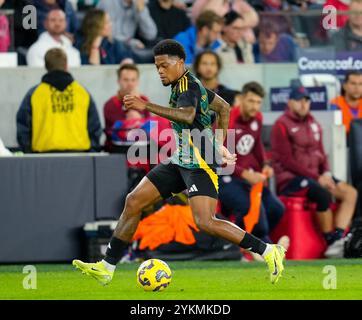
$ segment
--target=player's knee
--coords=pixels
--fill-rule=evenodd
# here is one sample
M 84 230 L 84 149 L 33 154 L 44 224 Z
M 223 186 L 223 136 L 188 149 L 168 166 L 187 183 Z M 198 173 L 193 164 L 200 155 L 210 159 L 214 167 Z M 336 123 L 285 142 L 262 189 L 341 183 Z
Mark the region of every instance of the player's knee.
M 318 188 L 313 191 L 313 201 L 316 202 L 317 207 L 317 211 L 322 212 L 328 210 L 332 201 L 332 197 L 329 191 L 323 188 Z
M 357 190 L 354 187 L 350 185 L 346 185 L 344 192 L 344 200 L 352 205 L 353 205 L 357 202 L 358 194 Z
M 141 210 L 142 210 L 140 201 L 139 201 L 137 196 L 135 192 L 132 192 L 127 195 L 125 205 L 125 211 L 129 214 L 140 214 Z
M 358 193 L 357 189 L 353 188 L 355 187 L 349 186 L 350 189 L 349 194 L 349 195 L 352 199 L 354 203 L 356 203 L 358 198 Z
M 217 219 L 213 216 L 205 216 L 207 217 L 196 215 L 195 220 L 196 225 L 200 230 L 210 234 L 214 233 L 213 232 L 213 226 L 214 220 Z

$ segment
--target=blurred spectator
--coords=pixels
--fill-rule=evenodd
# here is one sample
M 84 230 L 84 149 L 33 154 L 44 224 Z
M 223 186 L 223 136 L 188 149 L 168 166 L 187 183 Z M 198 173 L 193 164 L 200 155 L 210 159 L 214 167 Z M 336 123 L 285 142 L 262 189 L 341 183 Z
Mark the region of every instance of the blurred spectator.
M 343 85 L 342 94 L 334 99 L 330 102 L 332 110 L 341 110 L 343 118 L 343 123 L 346 129 L 347 135 L 350 130 L 350 125 L 352 120 L 358 118 L 362 118 L 362 74 L 357 71 L 351 71 L 346 74 Z
M 203 11 L 210 10 L 222 17 L 231 10 L 238 12 L 244 19 L 244 24 L 246 28 L 244 32 L 244 38 L 247 42 L 251 43 L 255 43 L 255 37 L 254 33 L 252 29 L 257 26 L 259 22 L 259 18 L 257 12 L 253 8 L 247 1 L 241 0 L 232 0 L 228 1 L 222 0 L 196 0 L 193 5 L 191 14 L 192 16 L 192 22 L 196 21 L 199 16 Z
M 296 50 L 297 46 L 293 39 L 290 35 L 283 33 L 279 33 L 278 27 L 273 23 L 266 23 L 261 27 L 258 37 L 258 42 L 254 46 L 254 54 L 255 62 L 260 63 L 290 62 L 296 62 Z
M 112 23 L 109 16 L 105 11 L 98 9 L 90 9 L 86 14 L 83 20 L 80 32 L 77 36 L 76 41 L 76 45 L 80 51 L 82 64 L 100 65 L 101 64 L 119 64 L 123 59 L 132 58 L 132 54 L 125 45 L 121 41 L 112 38 Z
M 235 216 L 236 220 L 236 224 L 245 229 L 243 219 L 248 213 L 251 206 L 251 202 L 250 195 L 252 186 L 260 182 L 264 183 L 268 178 L 273 176 L 273 170 L 267 161 L 261 136 L 262 126 L 262 115 L 260 111 L 265 94 L 261 84 L 254 82 L 249 82 L 242 87 L 240 105 L 232 109 L 230 117 L 230 122 L 229 129 L 235 129 L 235 139 L 237 158 L 234 173 L 230 176 L 221 176 L 220 183 L 219 196 L 223 206 L 227 211 L 231 211 Z M 252 233 L 268 243 L 272 243 L 269 234 L 274 227 L 278 224 L 284 212 L 284 206 L 276 196 L 272 194 L 268 187 L 264 186 L 262 193 L 262 202 L 260 208 L 258 223 L 253 228 Z
M 66 31 L 65 35 L 74 43 L 74 36 L 78 29 L 79 25 L 75 10 L 73 8 L 72 4 L 67 0 L 33 0 L 33 4 L 35 5 L 37 13 L 37 29 L 38 35 L 45 31 L 45 21 L 48 14 L 52 9 L 60 9 L 65 12 L 66 20 Z
M 86 11 L 90 9 L 94 8 L 98 5 L 99 1 L 100 0 L 75 0 L 77 4 L 77 7 L 78 11 Z
M 292 34 L 292 28 L 291 17 L 283 12 L 283 10 L 285 7 L 285 0 L 253 0 L 249 2 L 258 13 L 259 15 L 259 26 L 263 25 L 267 22 L 276 24 L 278 27 L 278 31 L 284 33 Z
M 10 46 L 11 42 L 9 26 L 9 22 L 7 16 L 0 13 L 0 52 L 7 52 Z M 6 0 L 0 0 L 0 10 L 5 1 Z
M 325 15 L 321 12 L 323 9 L 323 2 L 326 0 L 286 0 L 285 11 L 291 11 L 294 13 L 288 18 L 291 18 L 293 25 L 293 33 L 296 39 L 301 47 L 318 46 L 325 46 L 328 41 L 327 30 L 324 26 L 324 21 Z
M 273 165 L 276 177 L 278 191 L 282 194 L 288 196 L 305 196 L 312 202 L 316 202 L 319 225 L 328 246 L 324 256 L 331 258 L 343 256 L 344 241 L 343 236 L 351 221 L 355 208 L 357 197 L 357 191 L 351 186 L 333 177 L 330 171 L 327 155 L 324 151 L 321 126 L 310 113 L 310 97 L 307 89 L 301 86 L 292 88 L 285 113 L 277 119 L 272 129 L 271 138 Z M 340 204 L 334 218 L 330 206 L 333 196 Z
M 236 11 L 230 10 L 224 17 L 224 26 L 222 32 L 222 36 L 221 47 L 217 51 L 221 58 L 224 64 L 229 63 L 253 63 L 254 61 L 252 45 L 246 41 L 243 36 L 244 35 L 245 27 L 243 18 Z
M 41 34 L 38 39 L 29 49 L 27 53 L 27 65 L 34 67 L 44 67 L 45 64 L 44 57 L 46 53 L 49 49 L 57 47 L 63 49 L 67 55 L 67 59 L 69 67 L 79 67 L 81 64 L 80 54 L 78 50 L 72 46 L 71 41 L 64 34 L 66 27 L 66 18 L 64 12 L 60 9 L 53 9 L 48 12 L 46 20 L 44 22 L 46 31 Z
M 332 35 L 331 42 L 337 51 L 362 51 L 362 0 L 352 0 L 349 7 L 349 11 L 356 11 L 355 13 L 351 13 L 349 17 L 348 23 L 341 29 L 339 31 Z
M 130 94 L 137 95 L 145 101 L 149 101 L 148 97 L 139 92 L 139 80 L 140 74 L 139 70 L 135 64 L 122 64 L 117 71 L 117 76 L 119 88 L 116 95 L 111 97 L 104 105 L 105 132 L 106 134 L 106 150 L 111 151 L 112 141 L 112 137 L 114 126 L 117 121 L 123 121 L 127 119 L 135 119 L 146 118 L 150 116 L 149 112 L 146 110 L 140 112 L 135 110 L 126 110 L 123 105 L 123 99 L 125 95 Z
M 174 39 L 182 44 L 185 50 L 186 54 L 186 64 L 192 64 L 196 55 L 201 52 L 207 49 L 216 50 L 220 45 L 220 41 L 217 40 L 220 39 L 223 19 L 212 11 L 204 11 L 197 19 L 196 26 L 191 26 L 186 30 L 176 35 Z
M 112 23 L 113 37 L 118 40 L 122 41 L 131 47 L 133 53 L 139 56 L 136 60 L 138 62 L 153 62 L 153 58 L 152 51 L 144 49 L 147 47 L 145 42 L 149 42 L 151 46 L 153 45 L 152 41 L 156 40 L 157 34 L 157 28 L 155 23 L 151 16 L 145 0 L 99 0 L 98 8 L 106 11 L 110 16 Z M 141 60 L 143 57 L 144 61 Z
M 150 13 L 157 26 L 158 33 L 157 36 L 159 40 L 173 38 L 177 34 L 182 31 L 186 30 L 191 24 L 190 20 L 187 15 L 186 11 L 178 8 L 174 6 L 175 0 L 153 0 L 149 6 Z
M 24 152 L 51 152 L 58 151 L 62 152 L 79 151 L 98 151 L 99 147 L 99 139 L 102 131 L 98 115 L 95 104 L 91 96 L 84 87 L 74 80 L 72 76 L 66 71 L 68 70 L 66 53 L 61 48 L 53 48 L 48 51 L 45 56 L 45 65 L 47 72 L 43 77 L 40 84 L 30 89 L 25 96 L 18 111 L 16 119 L 17 123 L 17 138 L 20 146 Z
M 196 75 L 202 82 L 202 83 L 206 88 L 215 92 L 231 105 L 235 104 L 234 103 L 235 97 L 238 93 L 238 91 L 232 90 L 223 85 L 219 83 L 219 74 L 222 68 L 222 63 L 220 58 L 217 53 L 207 50 L 197 55 L 194 62 L 193 67 L 194 71 Z
M 252 6 L 257 12 L 266 11 L 279 11 L 283 9 L 283 0 L 250 0 L 249 2 Z

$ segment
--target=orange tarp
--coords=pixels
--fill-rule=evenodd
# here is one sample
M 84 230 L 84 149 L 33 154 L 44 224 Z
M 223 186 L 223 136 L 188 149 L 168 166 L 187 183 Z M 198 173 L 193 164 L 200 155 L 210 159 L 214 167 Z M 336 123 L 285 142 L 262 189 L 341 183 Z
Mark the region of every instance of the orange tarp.
M 262 194 L 263 188 L 263 182 L 260 182 L 252 186 L 250 193 L 250 205 L 251 203 L 249 210 L 247 214 L 244 218 L 245 231 L 249 233 L 251 233 L 254 227 L 258 222 L 259 220 L 261 201 Z
M 158 211 L 142 220 L 139 224 L 134 236 L 134 240 L 140 240 L 140 250 L 147 248 L 153 250 L 159 246 L 174 241 L 187 245 L 191 245 L 195 243 L 195 239 L 192 230 L 199 231 L 194 221 L 190 206 L 178 205 L 172 205 L 166 204 Z

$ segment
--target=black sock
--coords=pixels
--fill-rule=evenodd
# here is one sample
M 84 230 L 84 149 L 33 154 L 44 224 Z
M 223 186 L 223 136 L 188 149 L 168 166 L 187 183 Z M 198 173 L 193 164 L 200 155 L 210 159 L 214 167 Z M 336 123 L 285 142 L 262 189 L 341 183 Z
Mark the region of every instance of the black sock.
M 334 236 L 334 231 L 330 231 L 332 232 L 325 233 L 323 234 L 325 239 L 328 246 L 332 244 L 335 241 Z
M 335 230 L 328 233 L 324 233 L 324 236 L 327 243 L 327 245 L 331 245 L 334 242 L 341 239 L 342 238 L 344 233 L 344 229 L 339 228 L 335 228 Z
M 266 247 L 267 247 L 265 242 L 264 242 L 252 235 L 248 233 L 245 233 L 244 237 L 241 241 L 239 245 L 242 248 L 252 252 L 257 253 L 261 255 L 265 252 Z
M 113 236 L 111 239 L 107 248 L 106 255 L 104 259 L 107 262 L 113 265 L 115 265 L 119 262 L 122 257 L 124 253 L 125 249 L 127 249 L 129 245 L 129 243 L 123 241 Z
M 344 231 L 345 230 L 341 228 L 337 228 L 336 226 L 334 234 L 335 238 L 335 240 L 339 240 L 343 237 Z

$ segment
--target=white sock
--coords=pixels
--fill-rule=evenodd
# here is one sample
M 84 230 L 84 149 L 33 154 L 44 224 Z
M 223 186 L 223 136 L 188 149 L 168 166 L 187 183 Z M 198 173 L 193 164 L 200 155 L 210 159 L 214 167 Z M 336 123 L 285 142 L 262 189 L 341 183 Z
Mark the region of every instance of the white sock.
M 116 268 L 116 265 L 113 265 L 104 260 L 102 260 L 102 262 L 107 270 L 111 272 L 114 272 Z
M 266 248 L 262 255 L 264 258 L 272 249 L 272 245 L 267 243 L 266 246 Z

